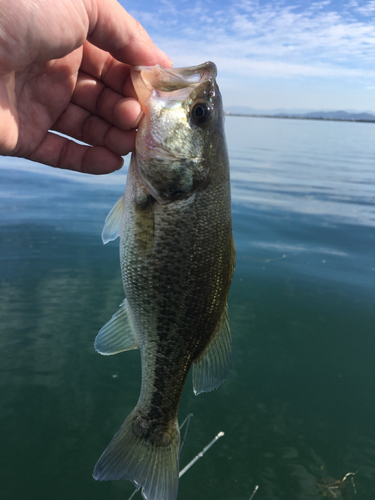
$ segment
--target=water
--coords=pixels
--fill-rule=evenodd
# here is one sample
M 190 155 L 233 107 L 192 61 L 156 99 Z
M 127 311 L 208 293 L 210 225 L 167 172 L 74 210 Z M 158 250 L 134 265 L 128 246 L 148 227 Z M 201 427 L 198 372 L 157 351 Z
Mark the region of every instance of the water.
M 248 500 L 257 483 L 260 487 L 253 500 L 318 500 L 339 490 L 319 490 L 318 481 L 334 482 L 355 471 L 356 497 L 348 479 L 346 499 L 371 500 L 375 499 L 375 256 L 375 126 L 370 124 L 227 117 L 227 135 L 231 160 L 234 230 L 237 249 L 237 262 L 229 303 L 235 363 L 229 380 L 217 391 L 194 397 L 189 378 L 181 402 L 180 421 L 191 411 L 194 415 L 182 467 L 222 430 L 226 434 L 181 478 L 179 500 Z M 99 237 L 106 214 L 124 189 L 125 172 L 98 178 L 56 170 L 15 159 L 0 158 L 0 471 L 0 497 L 5 500 L 87 500 L 127 500 L 133 490 L 130 481 L 98 483 L 91 476 L 94 464 L 138 398 L 140 383 L 140 359 L 137 350 L 106 358 L 95 353 L 92 343 L 98 330 L 117 309 L 123 297 L 116 241 L 104 247 Z

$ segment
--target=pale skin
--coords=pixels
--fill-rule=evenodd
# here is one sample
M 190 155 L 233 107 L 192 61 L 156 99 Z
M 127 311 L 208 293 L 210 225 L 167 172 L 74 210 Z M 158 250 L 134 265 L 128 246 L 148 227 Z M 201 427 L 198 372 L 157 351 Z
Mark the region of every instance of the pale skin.
M 0 0 L 0 154 L 21 157 L 55 167 L 95 174 L 105 174 L 121 168 L 123 161 L 122 157 L 134 149 L 135 129 L 143 113 L 131 83 L 129 70 L 131 65 L 153 65 L 172 66 L 170 59 L 154 45 L 146 32 L 137 21 L 128 14 L 116 0 Z M 65 137 L 54 134 L 51 129 L 90 145 L 80 145 Z

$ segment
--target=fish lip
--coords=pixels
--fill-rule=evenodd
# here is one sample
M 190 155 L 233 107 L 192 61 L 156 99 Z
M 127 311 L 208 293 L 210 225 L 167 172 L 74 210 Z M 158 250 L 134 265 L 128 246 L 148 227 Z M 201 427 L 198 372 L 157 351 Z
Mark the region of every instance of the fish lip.
M 210 61 L 197 66 L 178 68 L 164 68 L 160 65 L 150 66 L 135 66 L 131 68 L 131 79 L 140 104 L 141 103 L 144 113 L 147 108 L 147 101 L 153 92 L 170 92 L 178 90 L 190 88 L 194 89 L 204 83 L 209 81 L 213 82 L 217 75 L 217 69 L 215 64 Z
M 214 79 L 217 75 L 217 67 L 213 62 L 209 61 L 196 66 L 176 68 L 165 68 L 159 65 L 151 66 L 135 66 L 131 68 L 131 72 L 143 72 L 142 76 L 151 84 L 151 79 L 153 84 L 153 88 L 157 90 L 163 90 L 163 86 L 168 83 L 171 85 L 175 84 L 177 89 L 199 84 L 205 81 Z

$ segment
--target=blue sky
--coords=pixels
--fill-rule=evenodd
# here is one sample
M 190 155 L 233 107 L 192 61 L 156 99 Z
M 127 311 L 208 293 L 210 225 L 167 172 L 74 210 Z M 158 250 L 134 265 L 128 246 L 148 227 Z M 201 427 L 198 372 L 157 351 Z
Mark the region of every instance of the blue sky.
M 226 106 L 248 106 L 260 109 L 295 109 L 375 111 L 375 0 L 308 1 L 304 0 L 271 1 L 253 0 L 142 0 L 119 0 L 122 4 L 145 28 L 158 46 L 172 58 L 175 67 L 195 65 L 210 59 L 217 64 L 219 72 L 218 80 Z

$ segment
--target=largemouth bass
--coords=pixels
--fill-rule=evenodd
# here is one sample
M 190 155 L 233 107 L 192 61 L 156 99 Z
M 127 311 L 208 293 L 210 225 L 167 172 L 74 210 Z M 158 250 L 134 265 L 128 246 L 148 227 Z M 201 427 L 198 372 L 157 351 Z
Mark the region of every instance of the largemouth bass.
M 228 377 L 232 362 L 231 337 L 228 323 L 227 298 L 234 268 L 235 250 L 232 233 L 229 167 L 223 124 L 224 118 L 221 97 L 216 81 L 216 66 L 210 62 L 195 67 L 165 70 L 161 66 L 132 68 L 132 81 L 145 115 L 137 132 L 136 147 L 129 169 L 125 192 L 107 217 L 102 235 L 104 244 L 120 235 L 120 257 L 125 299 L 119 310 L 100 331 L 95 342 L 96 351 L 108 355 L 140 347 L 142 367 L 142 384 L 139 400 L 96 464 L 93 476 L 98 480 L 130 479 L 148 500 L 175 500 L 177 496 L 179 471 L 179 431 L 177 419 L 180 399 L 189 370 L 193 365 L 193 389 L 196 394 L 216 388 Z

